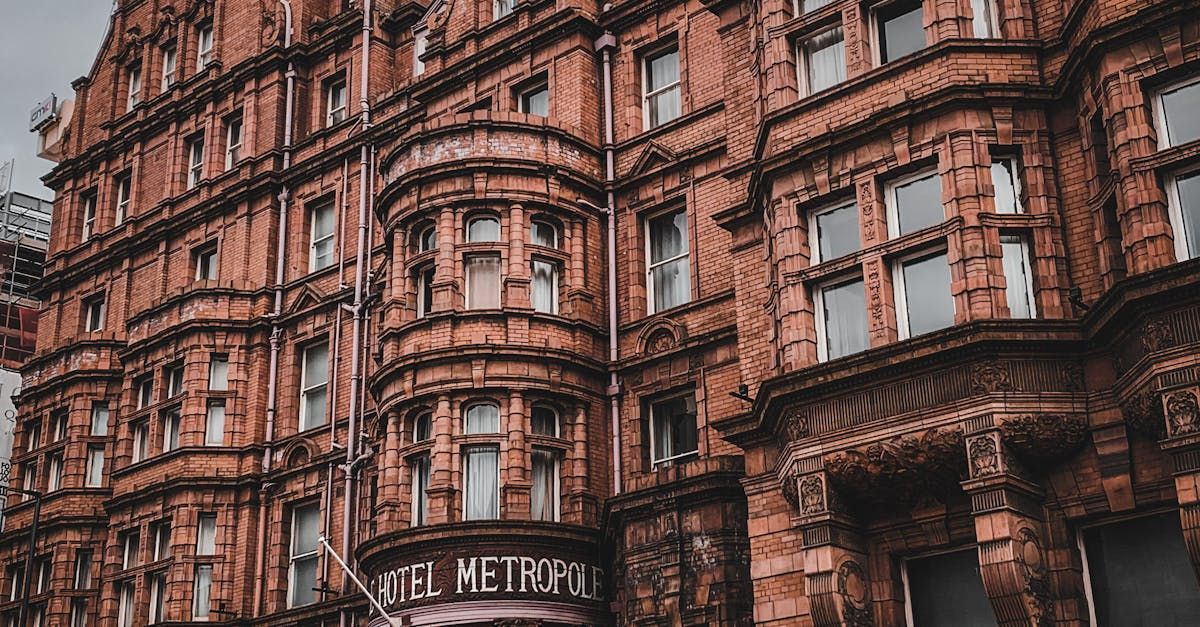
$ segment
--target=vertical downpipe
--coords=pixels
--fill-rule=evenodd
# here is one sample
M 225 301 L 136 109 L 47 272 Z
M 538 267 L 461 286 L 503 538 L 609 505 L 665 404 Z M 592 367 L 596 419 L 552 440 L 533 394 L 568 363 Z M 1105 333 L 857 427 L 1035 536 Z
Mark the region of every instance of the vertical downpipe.
M 607 226 L 607 259 L 609 358 L 610 378 L 607 393 L 609 398 L 612 439 L 613 486 L 614 494 L 622 493 L 622 470 L 619 397 L 620 383 L 617 371 L 619 352 L 617 296 L 616 225 L 615 199 L 613 188 L 615 178 L 614 147 L 614 118 L 612 84 L 612 51 L 616 46 L 616 37 L 611 33 L 607 32 L 595 42 L 595 46 L 602 54 L 604 128 L 605 175 Z

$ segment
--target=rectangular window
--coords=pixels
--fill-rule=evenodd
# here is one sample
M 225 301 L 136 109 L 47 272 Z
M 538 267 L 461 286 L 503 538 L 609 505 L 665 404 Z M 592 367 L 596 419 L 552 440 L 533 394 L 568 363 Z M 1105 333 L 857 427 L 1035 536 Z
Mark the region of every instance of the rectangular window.
M 532 433 L 536 435 L 542 435 L 550 437 L 559 437 L 558 415 L 552 408 L 542 405 L 534 405 L 531 412 L 530 419 Z
M 93 445 L 88 447 L 86 472 L 85 481 L 85 487 L 102 487 L 104 476 L 105 451 L 103 446 L 99 445 Z
M 137 463 L 147 458 L 149 446 L 149 422 L 144 420 L 133 425 L 132 430 L 132 454 L 131 463 Z
M 518 100 L 518 110 L 523 113 L 545 117 L 549 115 L 549 92 L 547 83 L 540 83 L 522 91 L 519 95 Z
M 39 594 L 48 591 L 51 582 L 53 565 L 50 557 L 41 557 L 37 559 L 36 567 L 37 578 L 34 593 Z
M 217 244 L 215 242 L 199 247 L 193 251 L 194 279 L 200 281 L 206 281 L 217 280 L 218 276 L 218 269 L 219 265 Z
M 114 219 L 114 225 L 120 225 L 128 216 L 131 205 L 132 189 L 132 177 L 130 173 L 126 173 L 116 177 L 116 211 Z
M 29 421 L 26 428 L 27 432 L 26 441 L 26 451 L 32 451 L 38 448 L 41 444 L 42 439 L 41 422 L 39 421 Z
M 100 331 L 104 329 L 105 321 L 105 299 L 103 294 L 87 298 L 84 302 L 84 331 L 89 332 Z
M 838 258 L 856 251 L 860 249 L 860 231 L 858 219 L 858 209 L 855 203 L 818 211 L 812 213 L 809 221 L 810 245 L 812 257 L 812 265 Z
M 924 32 L 922 0 L 898 0 L 878 7 L 874 11 L 877 50 L 880 64 L 884 64 L 918 51 L 926 47 L 926 37 Z
M 321 343 L 304 349 L 302 362 L 300 431 L 304 431 L 326 424 L 326 389 L 328 377 L 328 344 Z
M 430 265 L 417 270 L 417 317 L 420 318 L 430 314 L 433 300 L 433 283 L 435 279 L 436 266 Z
M 977 549 L 956 551 L 932 556 L 902 561 L 902 579 L 905 586 L 905 606 L 908 626 L 933 627 L 994 627 L 997 623 L 981 580 Z
M 898 237 L 945 221 L 945 213 L 942 202 L 941 180 L 937 171 L 920 173 L 887 184 L 885 198 L 888 214 L 888 227 L 890 237 Z
M 137 409 L 141 409 L 153 404 L 153 385 L 154 383 L 152 375 L 147 374 L 139 378 L 135 383 L 136 393 Z
M 550 449 L 535 447 L 531 452 L 532 477 L 531 500 L 531 520 L 557 521 L 559 516 L 559 464 L 557 452 Z
M 311 273 L 333 265 L 334 259 L 334 233 L 335 221 L 333 204 L 330 200 L 314 205 L 309 211 L 310 229 L 310 258 L 309 263 Z
M 213 354 L 210 359 L 208 386 L 209 391 L 228 391 L 228 366 L 229 368 L 228 356 L 224 354 Z
M 56 410 L 51 415 L 52 437 L 54 442 L 59 442 L 66 438 L 68 432 L 69 414 L 69 410 Z
M 687 303 L 691 298 L 689 256 L 688 222 L 686 209 L 680 209 L 649 218 L 646 222 L 647 238 L 649 313 L 654 313 Z
M 92 588 L 92 582 L 91 571 L 93 558 L 93 554 L 91 550 L 85 550 L 81 549 L 76 551 L 74 571 L 74 587 L 79 590 L 85 590 Z
M 413 77 L 421 76 L 425 71 L 425 64 L 420 57 L 426 53 L 428 42 L 428 28 L 422 27 L 414 31 L 413 56 Z
M 217 518 L 215 513 L 202 513 L 198 518 L 198 525 L 196 545 L 196 555 L 201 556 L 216 555 L 215 540 Z
M 125 532 L 123 537 L 122 548 L 122 569 L 129 569 L 140 565 L 140 534 L 135 531 Z
M 1155 100 L 1157 117 L 1160 149 L 1181 145 L 1200 138 L 1200 115 L 1196 115 L 1200 107 L 1200 76 L 1159 91 Z
M 678 118 L 681 114 L 681 89 L 678 47 L 674 45 L 666 49 L 645 56 L 643 66 L 643 106 L 646 130 L 652 129 Z
M 174 364 L 164 369 L 164 377 L 166 385 L 166 398 L 172 398 L 181 394 L 184 392 L 184 366 L 181 364 Z
M 651 422 L 651 447 L 652 463 L 657 464 L 696 454 L 698 450 L 698 439 L 695 400 L 691 393 L 656 402 L 650 404 Z
M 90 435 L 94 437 L 102 437 L 108 435 L 109 408 L 106 403 L 94 403 L 91 410 L 90 425 Z
M 817 314 L 818 360 L 823 361 L 838 358 L 865 350 L 869 347 L 868 328 L 866 316 L 867 310 L 863 280 L 859 277 L 847 282 L 842 282 L 821 286 L 815 289 L 815 310 Z
M 974 38 L 998 38 L 1000 34 L 998 8 L 995 0 L 971 0 L 972 16 L 972 29 Z
M 226 133 L 225 168 L 227 170 L 232 169 L 234 165 L 241 160 L 241 156 L 243 140 L 243 126 L 242 117 L 239 115 L 226 121 L 225 129 Z
M 171 545 L 171 525 L 169 521 L 161 521 L 152 525 L 151 530 L 154 542 L 153 546 L 152 561 L 157 561 L 169 558 L 172 554 Z
M 8 577 L 11 582 L 9 600 L 14 601 L 23 597 L 24 591 L 24 568 L 23 563 L 19 565 L 8 566 Z
M 515 8 L 516 0 L 493 0 L 493 19 L 498 20 L 512 13 Z
M 1021 203 L 1021 190 L 1019 176 L 1018 162 L 1016 158 L 1008 156 L 993 157 L 990 169 L 994 191 L 994 200 L 996 213 L 1007 214 L 1024 213 Z
M 205 433 L 205 444 L 208 446 L 222 446 L 224 442 L 226 411 L 226 407 L 224 401 L 214 401 L 209 403 L 207 409 Z
M 900 262 L 895 266 L 894 281 L 897 320 L 901 339 L 915 336 L 941 329 L 953 325 L 955 309 L 951 291 L 951 276 L 946 253 L 940 252 L 933 255 L 908 259 Z
M 1011 234 L 1006 235 L 1002 234 L 1000 238 L 1003 268 L 1006 282 L 1006 298 L 1011 318 L 1032 318 L 1036 316 L 1036 308 L 1034 298 L 1033 280 L 1027 239 L 1021 235 Z
M 193 189 L 202 181 L 204 174 L 204 142 L 203 137 L 197 137 L 188 141 L 187 145 L 188 155 L 187 189 Z
M 343 74 L 336 77 L 326 80 L 324 90 L 326 102 L 326 126 L 332 126 L 340 123 L 347 118 L 347 83 Z
M 150 591 L 150 602 L 149 606 L 150 624 L 167 621 L 166 607 L 167 595 L 167 571 L 160 571 L 148 575 L 148 584 Z
M 464 471 L 464 501 L 463 514 L 464 520 L 486 520 L 499 518 L 499 449 L 493 446 L 471 446 L 463 448 Z
M 834 0 L 796 0 L 796 5 L 795 9 L 796 15 L 799 15 L 812 12 L 819 8 L 829 5 Z
M 552 314 L 558 314 L 559 302 L 558 267 L 556 263 L 540 260 L 534 260 L 531 264 L 531 277 L 532 281 L 531 302 L 533 309 L 538 312 Z
M 88 627 L 88 620 L 87 599 L 73 599 L 71 603 L 70 627 Z
M 1184 546 L 1178 511 L 1157 514 L 1081 530 L 1079 541 L 1082 547 L 1084 582 L 1091 613 L 1091 624 L 1101 627 L 1118 627 L 1128 625 L 1191 625 L 1200 614 L 1200 593 Z
M 319 526 L 319 508 L 315 503 L 294 508 L 293 512 L 290 538 L 288 592 L 288 607 L 298 607 L 315 602 L 315 593 L 318 559 L 317 554 Z
M 499 309 L 501 284 L 500 275 L 500 258 L 496 256 L 473 256 L 466 259 L 466 300 L 468 309 Z
M 117 623 L 117 627 L 133 627 L 135 618 L 136 609 L 134 604 L 136 593 L 134 580 L 129 580 L 117 583 L 119 601 Z
M 93 235 L 95 230 L 97 211 L 97 193 L 93 190 L 83 195 L 83 221 L 81 235 L 81 241 L 85 241 Z
M 213 37 L 212 25 L 206 25 L 199 28 L 197 36 L 197 71 L 203 70 L 212 60 Z
M 198 621 L 209 619 L 211 606 L 211 596 L 213 565 L 209 564 L 196 564 L 195 571 L 192 618 Z
M 132 111 L 141 101 L 141 97 L 142 69 L 140 65 L 135 65 L 127 68 L 127 82 L 128 88 L 127 107 L 127 111 Z
M 466 434 L 500 433 L 500 419 L 498 406 L 488 403 L 480 403 L 469 406 L 466 412 L 464 430 Z
M 412 481 L 412 526 L 419 526 L 426 523 L 428 504 L 428 490 L 430 466 L 430 457 L 428 453 L 413 457 L 410 466 Z
M 177 51 L 175 46 L 171 45 L 162 49 L 162 82 L 161 80 L 162 91 L 166 91 L 174 85 L 176 81 L 177 59 Z
M 37 462 L 31 462 L 22 463 L 22 488 L 27 491 L 32 491 L 36 489 L 37 485 Z
M 802 96 L 808 96 L 834 86 L 846 80 L 845 49 L 843 31 L 840 26 L 801 40 L 798 44 L 798 58 L 800 63 L 801 89 Z
M 1180 261 L 1200 257 L 1200 171 L 1168 177 L 1167 183 L 1168 208 L 1174 234 L 1174 240 L 1177 260 Z
M 63 456 L 61 452 L 49 454 L 47 457 L 48 461 L 48 480 L 47 491 L 52 492 L 58 490 L 62 487 L 63 463 Z
M 162 452 L 166 453 L 179 448 L 180 422 L 180 416 L 179 409 L 175 408 L 164 412 L 161 419 L 162 427 Z

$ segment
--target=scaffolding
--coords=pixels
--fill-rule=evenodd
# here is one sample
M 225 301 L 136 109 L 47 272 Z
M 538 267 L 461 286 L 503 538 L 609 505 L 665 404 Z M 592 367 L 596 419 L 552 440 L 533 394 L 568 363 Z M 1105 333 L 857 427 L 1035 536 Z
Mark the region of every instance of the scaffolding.
M 3 272 L 0 295 L 4 310 L 0 330 L 0 367 L 15 369 L 32 355 L 36 339 L 38 310 L 40 306 L 35 290 L 37 282 L 41 280 L 49 241 L 52 207 L 52 202 L 10 190 L 4 192 L 3 203 L 0 207 L 0 268 Z

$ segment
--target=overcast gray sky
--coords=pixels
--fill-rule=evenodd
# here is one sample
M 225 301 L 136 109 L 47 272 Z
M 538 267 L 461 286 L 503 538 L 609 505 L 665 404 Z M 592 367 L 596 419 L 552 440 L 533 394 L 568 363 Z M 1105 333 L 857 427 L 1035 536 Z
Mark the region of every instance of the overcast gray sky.
M 112 8 L 112 0 L 0 0 L 0 23 L 3 27 L 0 37 L 0 163 L 16 158 L 14 190 L 50 199 L 52 194 L 39 180 L 54 164 L 36 157 L 36 136 L 28 131 L 29 112 L 53 91 L 61 99 L 74 97 L 70 82 L 89 71 L 107 27 Z

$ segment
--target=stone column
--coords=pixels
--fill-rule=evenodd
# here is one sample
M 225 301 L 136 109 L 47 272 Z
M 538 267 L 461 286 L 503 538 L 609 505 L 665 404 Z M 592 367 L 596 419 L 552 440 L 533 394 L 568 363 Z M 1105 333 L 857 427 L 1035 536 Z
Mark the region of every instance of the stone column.
M 380 528 L 395 528 L 401 517 L 402 512 L 400 488 L 403 472 L 404 462 L 399 453 L 403 440 L 403 423 L 397 411 L 389 411 L 385 418 L 387 424 L 379 470 L 380 484 L 379 504 L 378 508 Z
M 530 459 L 525 437 L 529 421 L 526 414 L 524 397 L 521 392 L 515 391 L 510 393 L 506 416 L 502 421 L 501 430 L 507 433 L 507 448 L 502 469 L 506 474 L 502 489 L 506 519 L 516 519 L 527 520 L 530 515 L 530 492 L 531 480 L 529 471 Z
M 432 311 L 436 312 L 452 310 L 463 305 L 461 296 L 462 292 L 456 280 L 455 263 L 455 250 L 457 242 L 454 210 L 450 207 L 443 207 L 438 215 L 437 232 L 438 251 L 434 278 Z
M 506 307 L 526 309 L 530 307 L 530 263 L 525 253 L 525 244 L 527 237 L 527 226 L 523 205 L 514 203 L 509 209 L 508 258 L 508 270 L 504 278 L 504 297 L 502 305 Z
M 437 398 L 433 417 L 435 441 L 430 457 L 430 480 L 428 490 L 428 523 L 433 524 L 451 522 L 453 518 L 455 488 L 453 482 L 454 470 L 453 466 L 455 457 L 452 444 L 453 422 L 451 402 L 447 395 L 442 395 Z

